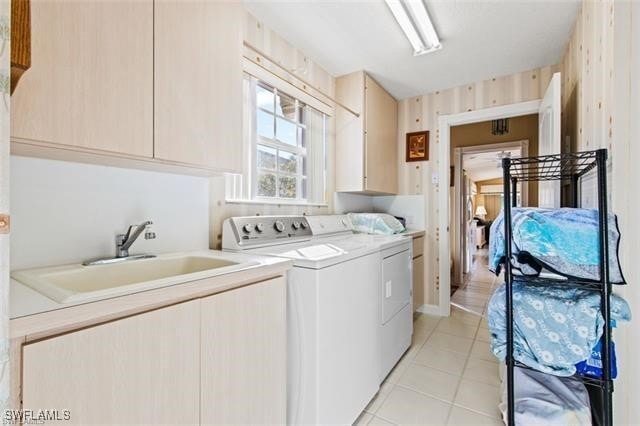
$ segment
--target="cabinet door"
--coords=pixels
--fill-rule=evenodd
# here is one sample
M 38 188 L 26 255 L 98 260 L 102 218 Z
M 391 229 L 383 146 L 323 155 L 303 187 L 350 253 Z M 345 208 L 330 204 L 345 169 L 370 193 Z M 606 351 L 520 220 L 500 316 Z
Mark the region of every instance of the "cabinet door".
M 159 159 L 191 164 L 222 171 L 241 172 L 242 131 L 242 49 L 243 8 L 241 2 L 157 0 L 155 7 L 154 101 L 155 105 L 154 125 L 155 157 Z
M 365 80 L 365 72 L 360 71 L 336 78 L 336 97 L 339 101 L 353 109 L 360 112 L 360 116 L 356 116 L 342 108 L 336 108 L 335 112 L 336 120 L 335 166 L 336 192 L 360 192 L 364 190 L 364 106 L 365 94 L 364 90 Z
M 374 80 L 366 75 L 365 118 L 365 166 L 366 172 L 365 187 L 366 191 L 394 194 L 398 191 L 397 176 L 397 101 L 390 95 Z
M 25 409 L 53 408 L 70 410 L 71 420 L 64 424 L 197 424 L 199 420 L 199 299 L 145 313 L 26 345 L 23 350 L 23 405 Z
M 153 0 L 115 1 L 31 0 L 32 66 L 24 75 L 11 98 L 11 137 L 77 148 L 83 148 L 148 157 L 153 155 Z
M 413 259 L 413 310 L 415 311 L 422 305 L 427 303 L 426 297 L 426 293 L 424 287 L 424 256 L 420 255 L 420 256 Z
M 201 424 L 286 424 L 286 278 L 277 278 L 202 299 L 201 346 Z

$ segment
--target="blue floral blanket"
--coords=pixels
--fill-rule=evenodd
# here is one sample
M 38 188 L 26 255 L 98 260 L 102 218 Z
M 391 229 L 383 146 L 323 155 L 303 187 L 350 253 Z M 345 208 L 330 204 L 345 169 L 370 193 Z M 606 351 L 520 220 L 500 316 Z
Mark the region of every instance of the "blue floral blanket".
M 571 208 L 551 209 L 529 208 L 512 208 L 513 243 L 511 265 L 523 275 L 539 275 L 543 269 L 568 278 L 599 281 L 600 277 L 599 262 L 599 236 L 598 211 L 593 209 L 579 209 Z M 505 258 L 504 218 L 502 212 L 491 226 L 489 248 L 489 269 L 498 275 Z M 608 230 L 610 281 L 615 284 L 624 284 L 625 282 L 618 260 L 618 249 L 620 237 L 615 214 L 609 214 L 609 225 Z
M 514 339 L 514 358 L 523 364 L 541 371 L 559 376 L 570 376 L 576 373 L 575 364 L 588 358 L 602 335 L 604 320 L 600 312 L 600 293 L 596 291 L 564 284 L 556 285 L 533 285 L 515 281 L 513 285 Z M 495 356 L 502 360 L 506 359 L 506 288 L 503 283 L 493 294 L 488 305 L 488 324 L 491 336 L 491 349 Z M 618 321 L 628 321 L 632 317 L 627 301 L 616 295 L 611 295 L 611 319 Z

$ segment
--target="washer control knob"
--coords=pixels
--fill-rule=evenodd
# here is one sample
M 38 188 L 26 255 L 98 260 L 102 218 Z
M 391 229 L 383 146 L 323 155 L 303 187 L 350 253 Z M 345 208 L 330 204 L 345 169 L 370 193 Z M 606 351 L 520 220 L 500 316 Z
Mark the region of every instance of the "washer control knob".
M 283 222 L 279 220 L 274 223 L 274 229 L 278 232 L 283 232 L 285 228 L 285 226 Z
M 249 224 L 245 224 L 242 228 L 243 232 L 247 234 L 251 233 L 252 229 L 252 226 Z
M 260 233 L 262 233 L 264 230 L 264 225 L 261 223 L 257 223 L 255 226 L 255 230 Z
M 306 229 L 308 225 L 307 224 L 305 221 L 302 221 L 300 224 L 300 225 L 302 229 Z
M 301 224 L 299 223 L 301 222 L 295 221 L 292 223 L 292 227 L 295 231 L 296 230 L 300 229 Z

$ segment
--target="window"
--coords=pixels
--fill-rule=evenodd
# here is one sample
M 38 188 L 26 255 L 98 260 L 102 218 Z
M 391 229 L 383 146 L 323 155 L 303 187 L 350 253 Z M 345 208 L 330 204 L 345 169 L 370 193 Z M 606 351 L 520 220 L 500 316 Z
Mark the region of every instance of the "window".
M 303 102 L 252 77 L 250 83 L 253 117 L 253 151 L 254 157 L 252 199 L 273 199 L 324 202 L 324 161 L 326 116 Z
M 301 102 L 283 93 L 260 82 L 255 82 L 255 114 L 256 118 L 255 157 L 255 193 L 256 197 L 278 198 L 299 200 L 306 199 L 308 179 L 306 166 L 307 160 L 305 114 L 307 106 Z

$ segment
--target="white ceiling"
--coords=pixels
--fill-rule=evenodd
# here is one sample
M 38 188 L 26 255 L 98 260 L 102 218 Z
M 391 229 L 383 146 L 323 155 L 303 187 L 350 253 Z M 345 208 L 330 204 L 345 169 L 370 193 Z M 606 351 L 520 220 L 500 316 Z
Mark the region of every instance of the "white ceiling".
M 521 148 L 512 148 L 514 149 L 494 150 L 485 152 L 464 154 L 462 159 L 463 163 L 463 168 L 471 180 L 475 182 L 498 178 L 502 177 L 503 169 L 502 171 L 501 163 L 498 159 L 498 153 L 510 153 L 512 158 L 519 158 L 521 155 Z
M 397 98 L 401 99 L 486 79 L 558 63 L 563 53 L 573 26 L 579 6 L 580 0 L 441 0 L 437 1 L 427 0 L 426 4 L 444 48 L 434 53 L 414 57 L 411 47 L 383 0 L 243 0 L 247 10 L 335 76 L 363 69 L 367 71 Z

